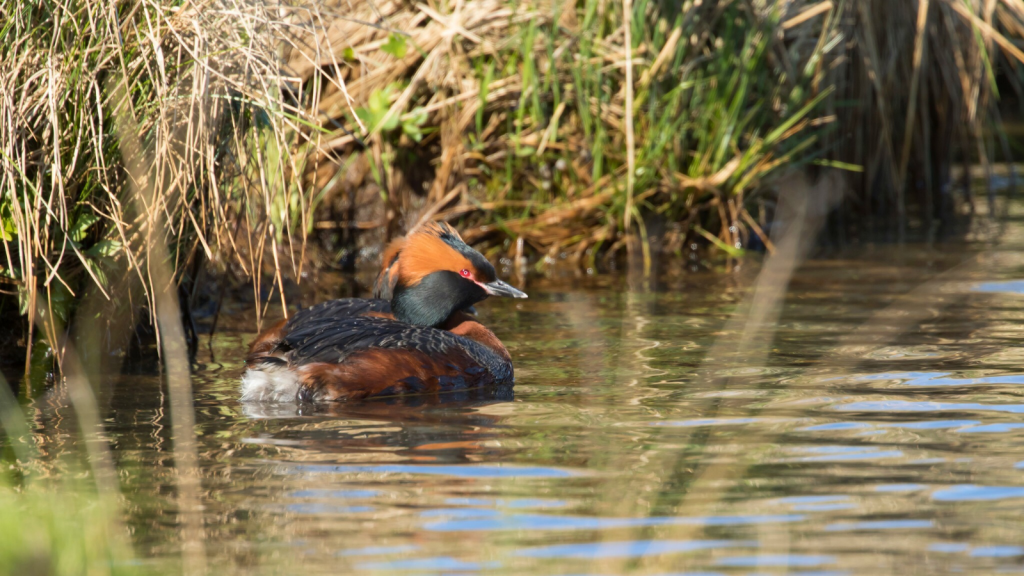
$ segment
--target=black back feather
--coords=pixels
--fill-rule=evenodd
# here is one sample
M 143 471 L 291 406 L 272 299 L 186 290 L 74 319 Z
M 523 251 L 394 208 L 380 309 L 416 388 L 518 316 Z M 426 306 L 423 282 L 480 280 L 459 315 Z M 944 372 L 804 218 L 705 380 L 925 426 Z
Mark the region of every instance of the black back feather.
M 339 363 L 355 352 L 373 348 L 415 350 L 433 357 L 440 357 L 455 349 L 461 350 L 481 367 L 491 372 L 496 382 L 512 381 L 513 373 L 511 365 L 491 349 L 477 342 L 437 328 L 418 326 L 384 318 L 359 316 L 368 312 L 390 312 L 390 306 L 383 300 L 341 299 L 322 303 L 299 312 L 288 321 L 286 334 L 280 346 L 292 365 L 301 365 L 317 362 Z

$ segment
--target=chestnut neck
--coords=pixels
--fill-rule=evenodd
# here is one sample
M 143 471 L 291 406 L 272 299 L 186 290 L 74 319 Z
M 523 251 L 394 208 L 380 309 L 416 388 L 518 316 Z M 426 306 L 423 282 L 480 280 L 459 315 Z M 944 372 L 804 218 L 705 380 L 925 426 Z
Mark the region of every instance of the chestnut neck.
M 455 334 L 477 342 L 491 349 L 506 361 L 511 362 L 511 357 L 507 350 L 495 334 L 479 322 L 473 316 L 461 311 L 456 311 L 449 316 L 442 326 L 443 329 Z

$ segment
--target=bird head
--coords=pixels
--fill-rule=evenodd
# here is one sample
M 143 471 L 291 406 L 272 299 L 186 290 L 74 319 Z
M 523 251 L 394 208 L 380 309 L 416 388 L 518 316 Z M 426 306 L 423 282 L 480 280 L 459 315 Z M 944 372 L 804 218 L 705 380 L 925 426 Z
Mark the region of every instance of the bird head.
M 374 296 L 390 300 L 393 313 L 398 320 L 416 325 L 439 326 L 454 312 L 466 309 L 490 296 L 502 296 L 526 299 L 527 294 L 498 279 L 494 268 L 484 256 L 466 244 L 455 230 L 444 222 L 434 222 L 426 225 L 407 237 L 393 242 L 385 252 L 382 270 L 375 283 Z

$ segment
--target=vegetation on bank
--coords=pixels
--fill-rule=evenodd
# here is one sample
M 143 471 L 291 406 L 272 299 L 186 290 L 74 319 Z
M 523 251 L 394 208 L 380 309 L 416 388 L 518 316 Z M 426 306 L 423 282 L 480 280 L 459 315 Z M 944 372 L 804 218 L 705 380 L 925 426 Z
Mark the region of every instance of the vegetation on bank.
M 143 0 L 108 3 L 9 2 L 0 6 L 0 205 L 4 306 L 29 318 L 27 344 L 40 341 L 57 350 L 76 303 L 92 292 L 102 303 L 88 313 L 116 317 L 141 309 L 155 310 L 152 241 L 169 245 L 168 263 L 186 305 L 202 292 L 204 274 L 223 273 L 251 281 L 258 300 L 282 304 L 285 278 L 299 279 L 313 261 L 343 266 L 374 257 L 382 243 L 432 218 L 448 219 L 491 256 L 543 264 L 562 255 L 592 268 L 637 238 L 643 248 L 676 255 L 695 242 L 735 256 L 751 243 L 770 245 L 775 176 L 794 170 L 843 170 L 847 175 L 844 215 L 852 225 L 880 215 L 899 232 L 917 222 L 934 234 L 961 206 L 949 179 L 955 160 L 987 164 L 1012 146 L 998 133 L 997 81 L 1016 87 L 1024 10 L 1017 1 L 944 0 L 913 3 L 832 1 L 562 0 L 386 1 L 266 5 L 230 0 L 202 4 Z

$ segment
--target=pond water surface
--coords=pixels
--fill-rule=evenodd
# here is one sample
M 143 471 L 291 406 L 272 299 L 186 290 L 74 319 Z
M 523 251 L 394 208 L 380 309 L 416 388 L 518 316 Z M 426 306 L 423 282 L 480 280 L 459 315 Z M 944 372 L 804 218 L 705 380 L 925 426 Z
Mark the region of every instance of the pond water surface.
M 241 358 L 253 333 L 222 331 L 201 352 L 194 374 L 205 551 L 212 573 L 395 574 L 983 574 L 1024 572 L 1024 258 L 1013 248 L 1024 243 L 1010 233 L 983 253 L 938 247 L 875 248 L 807 262 L 792 279 L 777 325 L 753 335 L 764 354 L 730 355 L 741 335 L 727 323 L 751 292 L 758 262 L 744 262 L 747 270 L 671 273 L 645 285 L 616 277 L 528 285 L 528 301 L 489 300 L 478 307 L 482 318 L 505 341 L 517 365 L 514 400 L 342 404 L 324 410 L 238 403 Z M 105 422 L 121 477 L 126 516 L 138 555 L 158 562 L 181 554 L 166 398 L 155 375 L 133 374 L 115 380 Z M 35 419 L 42 429 L 60 415 L 50 411 Z

